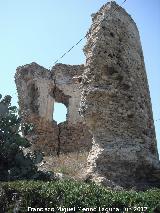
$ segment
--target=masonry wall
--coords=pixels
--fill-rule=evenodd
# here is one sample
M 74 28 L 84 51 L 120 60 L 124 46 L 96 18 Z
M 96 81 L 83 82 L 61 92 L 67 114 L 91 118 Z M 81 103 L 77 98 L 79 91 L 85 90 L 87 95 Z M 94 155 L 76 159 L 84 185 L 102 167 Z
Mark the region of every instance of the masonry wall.
M 108 186 L 116 186 L 116 185 L 128 187 L 153 184 L 155 178 L 151 175 L 160 168 L 151 105 L 150 97 L 141 44 L 138 30 L 136 25 L 130 15 L 122 8 L 114 2 L 105 4 L 92 18 L 93 22 L 87 37 L 87 43 L 84 49 L 86 57 L 86 63 L 82 79 L 83 88 L 81 100 L 81 112 L 85 119 L 87 125 L 92 132 L 93 138 L 93 146 L 88 158 L 88 165 L 86 173 L 90 179 Z
M 25 137 L 29 139 L 32 143 L 32 148 L 37 150 L 38 149 L 46 152 L 47 153 L 53 153 L 69 152 L 87 150 L 91 149 L 91 135 L 88 130 L 85 124 L 83 118 L 79 114 L 78 110 L 79 106 L 81 90 L 80 91 L 78 79 L 81 74 L 82 74 L 84 66 L 82 65 L 73 66 L 69 65 L 57 64 L 51 71 L 44 68 L 35 63 L 32 63 L 18 68 L 15 77 L 19 99 L 20 113 L 22 117 L 24 122 L 31 123 L 34 125 L 34 129 L 32 133 L 26 135 Z M 65 122 L 58 124 L 53 120 L 54 102 L 63 103 L 67 108 L 67 119 Z

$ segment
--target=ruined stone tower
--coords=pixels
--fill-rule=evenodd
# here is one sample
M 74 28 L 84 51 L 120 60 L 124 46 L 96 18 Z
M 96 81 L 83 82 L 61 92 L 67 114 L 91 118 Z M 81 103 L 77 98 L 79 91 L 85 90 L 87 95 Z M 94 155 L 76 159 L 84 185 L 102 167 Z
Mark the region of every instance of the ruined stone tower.
M 143 54 L 139 35 L 137 27 L 135 23 L 125 10 L 119 6 L 114 1 L 103 6 L 97 13 L 92 15 L 93 23 L 87 35 L 87 43 L 84 49 L 86 57 L 86 65 L 71 65 L 58 64 L 53 67 L 51 71 L 44 68 L 35 63 L 33 63 L 18 68 L 15 76 L 19 100 L 21 114 L 24 121 L 35 124 L 34 133 L 26 136 L 32 142 L 35 149 L 40 149 L 44 151 L 55 152 L 68 152 L 92 148 L 88 157 L 88 163 L 86 171 L 87 179 L 112 187 L 116 186 L 129 187 L 143 187 L 150 185 L 160 186 L 160 166 L 158 156 L 154 125 L 153 121 L 150 97 L 144 62 Z M 64 103 L 68 110 L 67 117 L 67 121 L 58 125 L 53 119 L 52 115 L 54 108 L 54 102 Z
M 112 186 L 116 185 L 128 187 L 151 184 L 154 179 L 153 174 L 159 168 L 159 164 L 154 125 L 153 121 L 150 97 L 145 68 L 143 54 L 139 35 L 137 27 L 135 23 L 125 10 L 119 6 L 114 1 L 103 6 L 96 14 L 92 15 L 93 23 L 88 33 L 87 39 L 87 43 L 84 49 L 86 57 L 86 62 L 84 72 L 82 78 L 83 89 L 81 99 L 81 111 L 90 130 L 93 136 L 93 144 L 92 149 L 89 154 L 87 172 L 88 178 L 94 181 L 102 183 L 108 186 Z

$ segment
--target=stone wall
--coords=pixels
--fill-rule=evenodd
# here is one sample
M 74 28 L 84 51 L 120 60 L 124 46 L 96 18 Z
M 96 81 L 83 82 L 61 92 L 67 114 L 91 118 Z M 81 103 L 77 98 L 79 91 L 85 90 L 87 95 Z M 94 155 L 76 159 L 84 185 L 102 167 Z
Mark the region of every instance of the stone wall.
M 97 182 L 102 183 L 108 186 L 112 186 L 116 185 L 128 187 L 152 184 L 156 179 L 151 175 L 160 168 L 158 156 L 156 139 L 149 91 L 146 74 L 142 49 L 138 30 L 136 24 L 123 8 L 119 7 L 114 1 L 103 6 L 97 13 L 92 16 L 93 23 L 88 33 L 86 46 L 83 48 L 86 56 L 86 62 L 84 72 L 82 76 L 82 80 L 83 88 L 81 100 L 81 113 L 84 117 L 87 125 L 91 131 L 93 136 L 93 145 L 88 158 L 88 166 L 86 171 L 88 178 Z
M 56 153 L 77 151 L 88 150 L 91 148 L 91 135 L 88 130 L 85 124 L 83 118 L 79 114 L 78 110 L 79 106 L 81 91 L 79 87 L 78 78 L 82 74 L 84 67 L 83 65 L 78 65 L 74 66 L 68 65 L 58 64 L 51 69 L 53 70 L 50 71 L 35 63 L 32 63 L 18 68 L 15 77 L 17 88 L 19 101 L 20 111 L 22 117 L 25 122 L 34 124 L 34 130 L 31 134 L 26 136 L 32 143 L 32 149 L 39 149 L 48 153 Z M 58 124 L 53 120 L 54 102 L 63 103 L 67 108 L 67 118 L 66 122 Z

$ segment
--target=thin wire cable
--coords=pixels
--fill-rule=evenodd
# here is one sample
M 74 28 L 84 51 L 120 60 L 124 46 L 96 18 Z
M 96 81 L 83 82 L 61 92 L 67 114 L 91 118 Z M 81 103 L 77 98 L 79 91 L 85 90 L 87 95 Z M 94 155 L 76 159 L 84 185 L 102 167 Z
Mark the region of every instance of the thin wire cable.
M 54 62 L 54 65 L 58 64 L 56 63 L 58 62 L 67 54 L 76 46 L 80 43 L 87 37 L 88 33 L 88 31 L 85 36 L 82 38 L 76 43 L 74 44 L 76 45 L 74 45 L 60 57 Z M 118 9 L 120 8 L 118 7 L 117 7 L 110 13 L 108 13 L 108 16 L 106 16 L 104 20 L 107 18 L 108 18 L 109 15 L 111 15 Z M 120 6 L 121 6 L 128 0 L 124 0 L 121 4 Z M 101 23 L 101 22 L 94 28 L 93 27 L 93 32 L 95 28 L 97 28 Z M 49 68 L 50 69 L 52 66 L 49 67 Z

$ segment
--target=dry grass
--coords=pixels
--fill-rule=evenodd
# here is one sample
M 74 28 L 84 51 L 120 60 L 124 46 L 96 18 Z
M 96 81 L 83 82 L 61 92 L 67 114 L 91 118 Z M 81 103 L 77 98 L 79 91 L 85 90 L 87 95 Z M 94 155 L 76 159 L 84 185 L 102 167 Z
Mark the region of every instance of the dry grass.
M 80 179 L 82 177 L 83 171 L 86 166 L 87 159 L 88 155 L 88 152 L 84 151 L 85 152 L 75 153 L 60 154 L 60 156 L 48 156 L 44 157 L 44 164 L 40 166 L 40 169 L 44 170 L 51 171 L 58 173 L 62 173 L 65 175 L 66 175 L 70 176 L 76 179 Z

